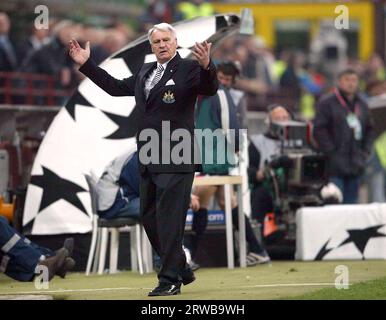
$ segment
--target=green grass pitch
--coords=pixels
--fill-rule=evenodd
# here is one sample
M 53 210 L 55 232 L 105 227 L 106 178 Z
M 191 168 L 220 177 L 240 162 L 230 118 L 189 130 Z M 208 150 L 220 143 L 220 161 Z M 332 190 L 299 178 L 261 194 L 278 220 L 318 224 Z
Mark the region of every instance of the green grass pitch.
M 246 268 L 237 268 L 232 270 L 225 268 L 206 268 L 196 271 L 197 280 L 191 284 L 182 288 L 182 294 L 177 296 L 151 298 L 146 295 L 157 283 L 155 273 L 142 275 L 128 271 L 122 272 L 112 275 L 92 275 L 87 277 L 83 274 L 77 273 L 71 273 L 64 280 L 57 277 L 52 280 L 48 290 L 36 290 L 33 282 L 23 283 L 17 282 L 2 275 L 0 277 L 0 297 L 7 295 L 50 295 L 55 299 L 78 300 L 95 299 L 100 300 L 115 299 L 144 300 L 171 299 L 196 300 L 228 300 L 238 299 L 242 300 L 273 299 L 386 299 L 386 261 L 374 260 L 376 261 L 338 261 L 306 262 L 292 261 L 284 262 L 275 261 L 270 265 L 263 265 Z M 337 276 L 334 269 L 339 265 L 344 265 L 348 267 L 349 273 L 349 289 L 335 289 L 335 280 Z

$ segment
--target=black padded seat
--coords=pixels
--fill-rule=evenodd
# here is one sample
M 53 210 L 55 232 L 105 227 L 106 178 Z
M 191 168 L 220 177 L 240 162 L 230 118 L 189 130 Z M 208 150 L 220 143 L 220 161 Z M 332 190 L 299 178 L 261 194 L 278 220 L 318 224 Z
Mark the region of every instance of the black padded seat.
M 139 220 L 134 218 L 132 218 L 126 217 L 128 218 L 123 218 L 107 219 L 99 218 L 98 221 L 98 227 L 103 228 L 118 228 L 127 226 L 131 226 L 135 225 L 139 223 Z

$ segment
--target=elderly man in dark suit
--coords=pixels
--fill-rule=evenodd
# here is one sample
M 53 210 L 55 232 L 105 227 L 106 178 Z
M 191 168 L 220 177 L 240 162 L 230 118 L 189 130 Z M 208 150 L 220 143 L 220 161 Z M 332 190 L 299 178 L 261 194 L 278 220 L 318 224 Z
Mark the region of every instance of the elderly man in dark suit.
M 134 95 L 141 115 L 137 139 L 141 177 L 140 194 L 140 208 L 142 222 L 153 247 L 162 260 L 162 267 L 158 275 L 159 285 L 150 292 L 148 296 L 172 295 L 179 294 L 182 282 L 185 286 L 195 280 L 193 272 L 188 268 L 182 245 L 187 209 L 188 209 L 195 168 L 193 147 L 194 141 L 194 106 L 198 95 L 215 95 L 218 88 L 215 65 L 210 60 L 210 43 L 196 43 L 193 53 L 197 60 L 182 59 L 177 52 L 177 39 L 175 30 L 170 24 L 160 23 L 149 30 L 148 35 L 152 50 L 158 62 L 144 64 L 137 74 L 122 80 L 115 79 L 102 69 L 97 67 L 90 58 L 90 45 L 88 41 L 83 50 L 75 40 L 70 41 L 70 56 L 81 66 L 79 70 L 110 95 L 117 96 Z M 182 132 L 190 137 L 188 148 L 184 147 L 182 157 L 176 157 L 175 147 L 179 144 L 173 133 L 177 136 Z M 158 144 L 145 139 L 149 133 L 156 133 Z M 147 157 L 150 150 L 151 158 Z

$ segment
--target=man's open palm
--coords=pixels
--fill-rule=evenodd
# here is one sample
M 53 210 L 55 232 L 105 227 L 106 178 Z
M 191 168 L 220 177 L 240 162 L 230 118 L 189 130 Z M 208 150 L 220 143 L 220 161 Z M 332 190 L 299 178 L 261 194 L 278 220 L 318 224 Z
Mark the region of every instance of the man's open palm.
M 74 61 L 75 62 L 80 65 L 82 65 L 89 59 L 90 55 L 90 43 L 88 40 L 85 46 L 84 50 L 75 39 L 71 39 L 69 43 L 69 54 Z

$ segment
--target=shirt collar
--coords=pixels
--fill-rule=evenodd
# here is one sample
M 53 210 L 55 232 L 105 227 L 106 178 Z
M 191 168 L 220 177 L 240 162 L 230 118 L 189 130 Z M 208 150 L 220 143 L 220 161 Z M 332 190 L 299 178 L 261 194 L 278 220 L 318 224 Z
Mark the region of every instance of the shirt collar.
M 165 69 L 163 70 L 166 70 L 166 68 L 169 62 L 176 56 L 177 52 L 177 50 L 171 59 L 170 59 L 166 62 L 162 64 L 160 64 L 157 60 L 157 69 L 159 65 L 163 65 L 161 66 Z
M 342 89 L 338 87 L 338 90 L 341 95 L 342 96 L 344 100 L 350 108 L 350 109 L 354 109 L 353 108 L 358 101 L 358 96 L 357 92 L 354 96 L 353 100 L 351 102 L 348 98 L 346 94 Z

